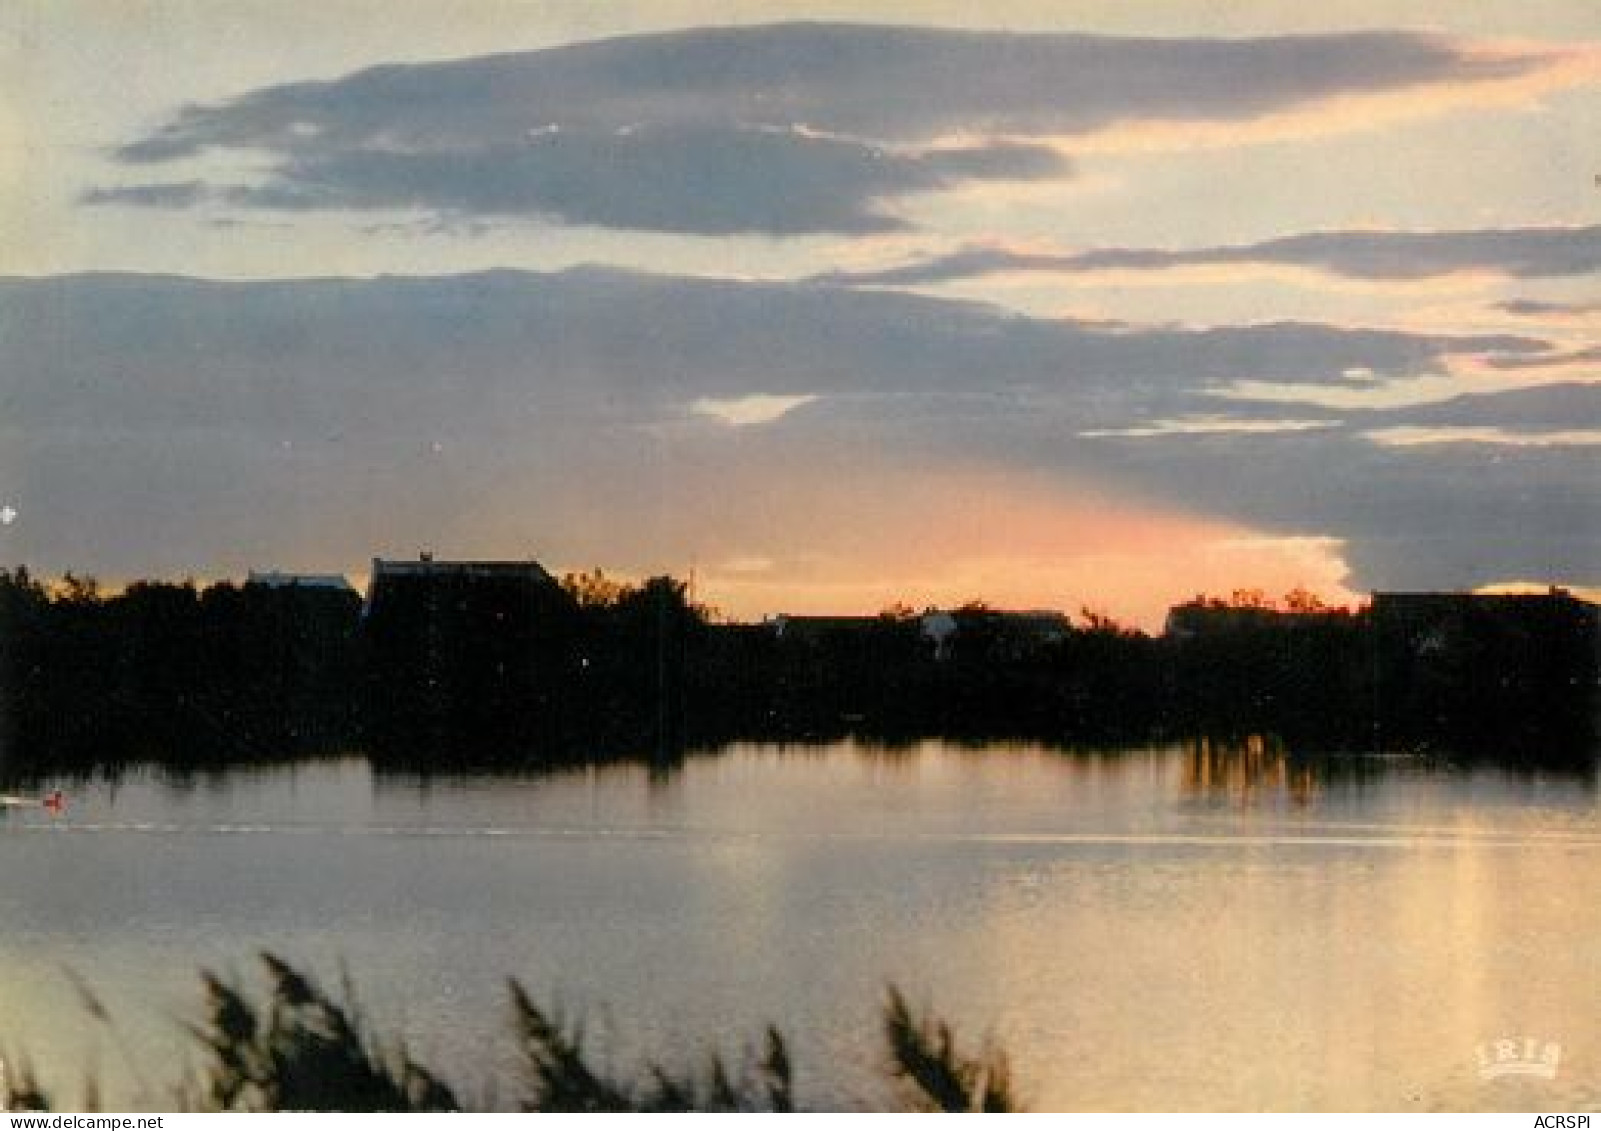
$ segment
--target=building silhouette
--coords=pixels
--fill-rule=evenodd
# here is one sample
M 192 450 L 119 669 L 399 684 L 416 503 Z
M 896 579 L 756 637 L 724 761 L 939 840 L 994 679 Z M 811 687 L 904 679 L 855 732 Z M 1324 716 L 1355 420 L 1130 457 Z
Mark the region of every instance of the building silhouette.
M 1440 737 L 1455 742 L 1533 744 L 1563 741 L 1595 732 L 1597 704 L 1598 653 L 1601 649 L 1601 609 L 1559 588 L 1534 594 L 1375 593 L 1370 611 L 1376 675 L 1376 715 L 1381 732 L 1396 738 Z
M 576 647 L 579 613 L 576 602 L 544 568 L 534 561 L 436 561 L 427 553 L 414 560 L 375 559 L 360 620 L 370 717 L 381 739 L 427 745 L 530 738 L 555 725 L 579 658 Z

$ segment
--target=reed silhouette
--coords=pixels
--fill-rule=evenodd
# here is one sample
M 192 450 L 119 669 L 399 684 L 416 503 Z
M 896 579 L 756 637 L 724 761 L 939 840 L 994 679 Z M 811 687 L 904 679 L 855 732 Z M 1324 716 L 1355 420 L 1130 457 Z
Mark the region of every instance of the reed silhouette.
M 145 1084 L 147 1095 L 163 1090 L 178 1110 L 231 1112 L 336 1111 L 442 1112 L 468 1110 L 468 1091 L 413 1058 L 402 1041 L 377 1035 L 363 1014 L 348 978 L 337 995 L 274 954 L 263 953 L 266 993 L 254 995 L 205 971 L 201 975 L 205 998 L 203 1019 L 188 1028 L 203 1059 L 196 1073 L 161 1089 Z M 650 1060 L 628 1071 L 602 1066 L 588 1047 L 582 1028 L 542 1007 L 514 980 L 509 983 L 510 1035 L 524 1072 L 518 1107 L 529 1112 L 789 1112 L 798 1108 L 788 1040 L 774 1026 L 733 1060 L 714 1052 L 689 1069 Z M 1004 1112 L 1021 1110 L 1006 1056 L 992 1041 L 975 1056 L 962 1051 L 949 1026 L 930 1014 L 915 1014 L 898 988 L 888 987 L 881 1017 L 889 1089 L 880 1106 L 939 1112 Z M 23 1070 L 3 1079 L 3 1110 L 51 1110 L 53 1095 L 29 1071 Z M 98 1089 L 91 1081 L 84 1109 L 97 1107 Z M 97 1020 L 113 1024 L 102 1009 Z

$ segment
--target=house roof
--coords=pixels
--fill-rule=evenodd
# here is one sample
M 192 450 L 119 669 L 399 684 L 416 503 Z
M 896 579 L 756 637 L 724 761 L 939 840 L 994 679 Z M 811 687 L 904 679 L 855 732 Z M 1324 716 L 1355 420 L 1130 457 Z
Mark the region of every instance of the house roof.
M 293 573 L 274 570 L 261 571 L 251 570 L 248 575 L 246 584 L 275 588 L 292 588 L 325 589 L 355 592 L 345 575 L 328 573 Z
M 544 581 L 555 581 L 552 575 L 534 560 L 518 561 L 440 561 L 427 556 L 414 560 L 389 560 L 378 558 L 373 559 L 372 579 L 376 581 L 379 577 L 449 577 L 528 578 Z

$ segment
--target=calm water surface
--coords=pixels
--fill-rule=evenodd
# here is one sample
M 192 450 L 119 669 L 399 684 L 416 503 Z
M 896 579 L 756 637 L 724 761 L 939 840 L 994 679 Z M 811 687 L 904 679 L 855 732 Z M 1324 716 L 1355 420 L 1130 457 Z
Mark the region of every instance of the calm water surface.
M 374 776 L 359 759 L 175 781 L 152 770 L 68 789 L 72 807 L 62 820 L 31 812 L 0 817 L 0 1039 L 13 1058 L 22 1049 L 69 1103 L 92 1072 L 116 1103 L 163 1106 L 159 1087 L 193 1059 L 178 1026 L 199 1012 L 198 966 L 256 978 L 250 955 L 268 947 L 332 978 L 347 964 L 376 1020 L 406 1034 L 414 1053 L 464 1081 L 477 1102 L 506 1103 L 506 975 L 577 1016 L 618 1065 L 644 1054 L 686 1063 L 715 1041 L 728 1051 L 771 1019 L 793 1038 L 804 1094 L 814 1105 L 879 1103 L 877 1007 L 888 980 L 936 1007 L 974 1041 L 988 1030 L 1010 1049 L 1027 1098 L 1035 1108 L 1568 1108 L 1601 1105 L 1601 824 L 1595 780 L 1363 760 L 1310 770 L 1264 749 L 1167 748 L 1094 754 L 934 743 L 893 751 L 847 743 L 817 747 L 738 746 L 664 776 L 621 765 L 547 777 L 418 781 Z M 1528 1037 L 1562 1046 L 1556 1079 L 1481 1080 L 1475 1050 L 1486 1041 Z M 115 1019 L 108 1027 L 87 1012 L 75 976 L 87 982 Z

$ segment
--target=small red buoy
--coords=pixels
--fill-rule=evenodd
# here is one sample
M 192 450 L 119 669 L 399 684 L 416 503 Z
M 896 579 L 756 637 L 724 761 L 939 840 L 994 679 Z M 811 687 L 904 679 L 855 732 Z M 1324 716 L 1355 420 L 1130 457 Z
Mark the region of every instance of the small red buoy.
M 43 808 L 52 813 L 58 814 L 64 810 L 65 804 L 62 793 L 58 788 L 45 797 L 42 803 Z

